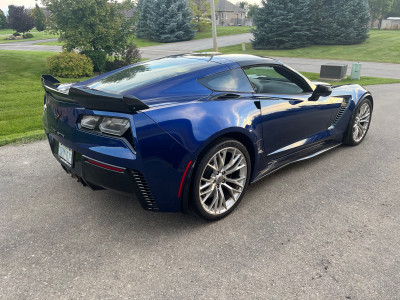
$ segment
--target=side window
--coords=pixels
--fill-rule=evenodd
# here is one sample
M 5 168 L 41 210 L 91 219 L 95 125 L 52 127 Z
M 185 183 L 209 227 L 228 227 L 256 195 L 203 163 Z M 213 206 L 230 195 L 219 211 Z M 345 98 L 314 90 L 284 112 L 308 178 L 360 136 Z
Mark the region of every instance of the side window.
M 250 67 L 244 68 L 244 71 L 248 77 L 256 93 L 279 94 L 298 94 L 306 92 L 309 88 L 298 76 L 285 68 L 280 67 L 276 66 L 254 66 Z
M 253 93 L 253 89 L 247 77 L 241 68 L 236 68 L 238 69 L 234 69 L 222 72 L 205 77 L 198 80 L 201 84 L 210 89 L 214 91 L 229 92 L 236 92 Z

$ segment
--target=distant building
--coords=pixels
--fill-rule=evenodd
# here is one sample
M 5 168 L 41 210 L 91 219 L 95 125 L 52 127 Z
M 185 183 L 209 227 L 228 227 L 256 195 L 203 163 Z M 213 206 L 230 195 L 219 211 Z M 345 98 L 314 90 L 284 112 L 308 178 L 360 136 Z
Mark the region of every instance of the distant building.
M 226 0 L 218 0 L 216 8 L 216 17 L 217 25 L 222 26 L 252 26 L 252 19 L 247 19 L 247 11 L 232 3 Z
M 47 9 L 46 7 L 40 7 L 40 8 L 43 12 L 46 18 L 48 18 L 50 14 L 50 13 Z M 27 8 L 26 11 L 29 16 L 32 12 L 34 8 Z
M 379 29 L 384 30 L 400 30 L 400 17 L 389 17 L 389 18 L 382 20 L 381 28 Z M 374 21 L 372 28 L 379 28 L 379 20 Z

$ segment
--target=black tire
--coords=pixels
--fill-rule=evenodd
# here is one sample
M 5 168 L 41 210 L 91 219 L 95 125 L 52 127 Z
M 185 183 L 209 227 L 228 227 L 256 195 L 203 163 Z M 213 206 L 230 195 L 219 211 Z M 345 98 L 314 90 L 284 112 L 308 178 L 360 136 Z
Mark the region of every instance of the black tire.
M 360 144 L 364 139 L 369 129 L 371 120 L 372 118 L 372 112 L 373 110 L 371 101 L 369 98 L 365 98 L 361 101 L 360 101 L 354 110 L 353 115 L 350 122 L 345 134 L 344 140 L 344 144 L 351 146 L 355 146 Z M 362 126 L 362 122 L 360 122 L 360 117 L 359 119 L 360 111 L 366 105 L 367 105 L 369 110 L 369 116 L 368 123 L 364 124 L 366 126 Z M 359 138 L 355 138 L 354 133 L 354 126 L 355 128 L 357 123 L 363 127 L 358 126 L 360 127 L 358 128 L 364 128 L 364 130 L 363 134 Z
M 192 207 L 196 215 L 211 221 L 222 219 L 234 210 L 238 206 L 246 191 L 249 183 L 251 171 L 251 160 L 248 151 L 245 146 L 236 140 L 227 138 L 216 140 L 215 145 L 208 148 L 199 159 L 199 162 L 195 170 L 192 180 L 191 196 L 192 202 Z M 230 158 L 234 159 L 238 157 L 238 167 L 240 167 L 241 162 L 245 161 L 247 169 L 241 168 L 230 174 L 226 174 L 230 171 L 223 172 L 223 167 L 219 173 L 211 168 L 210 160 L 219 155 L 223 155 L 224 151 L 226 152 L 224 160 L 226 164 L 220 163 L 225 167 L 229 166 Z M 209 198 L 206 202 L 202 201 L 200 194 L 201 192 L 200 187 L 208 182 L 203 180 L 207 175 L 207 171 L 210 175 L 209 181 L 214 180 L 214 183 L 210 186 L 210 190 L 213 189 L 213 199 Z M 220 188 L 223 195 L 230 194 L 226 186 L 236 186 L 232 181 L 240 182 L 234 176 L 238 175 L 238 178 L 242 178 L 245 173 L 246 179 L 240 179 L 241 188 L 238 184 L 235 189 L 241 190 L 240 196 L 235 200 L 235 196 L 231 196 L 227 199 L 221 195 Z M 219 198 L 218 200 L 222 207 L 220 212 L 211 213 L 206 209 L 208 200 L 212 205 L 214 197 Z M 223 208 L 221 199 L 227 200 Z M 236 161 L 231 168 L 232 171 L 236 165 Z M 218 183 L 222 176 L 224 179 Z

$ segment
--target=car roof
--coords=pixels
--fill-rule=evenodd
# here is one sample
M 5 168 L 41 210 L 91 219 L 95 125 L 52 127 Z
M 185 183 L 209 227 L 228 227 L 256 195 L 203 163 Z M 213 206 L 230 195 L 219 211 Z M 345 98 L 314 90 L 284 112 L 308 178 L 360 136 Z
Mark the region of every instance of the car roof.
M 218 63 L 225 64 L 229 64 L 229 62 L 233 62 L 238 64 L 241 67 L 260 64 L 278 64 L 282 65 L 281 61 L 268 57 L 264 57 L 255 55 L 243 54 L 223 54 L 210 52 L 210 53 L 204 52 L 206 53 L 194 53 L 181 55 L 188 58 L 193 58 L 202 59 Z

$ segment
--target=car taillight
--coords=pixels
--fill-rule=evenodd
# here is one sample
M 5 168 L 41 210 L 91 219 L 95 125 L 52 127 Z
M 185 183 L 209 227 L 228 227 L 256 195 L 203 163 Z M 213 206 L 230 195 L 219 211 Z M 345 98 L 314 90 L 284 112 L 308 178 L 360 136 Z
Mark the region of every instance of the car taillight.
M 113 135 L 122 136 L 130 126 L 129 120 L 121 118 L 105 117 L 100 124 L 99 128 L 101 132 Z
M 80 120 L 80 126 L 86 129 L 100 131 L 104 133 L 112 135 L 121 136 L 125 133 L 130 126 L 129 119 L 124 118 L 112 117 L 105 117 L 94 115 L 84 115 Z
M 100 116 L 88 115 L 86 115 L 82 117 L 81 122 L 81 126 L 87 129 L 94 129 L 96 126 L 100 118 Z

